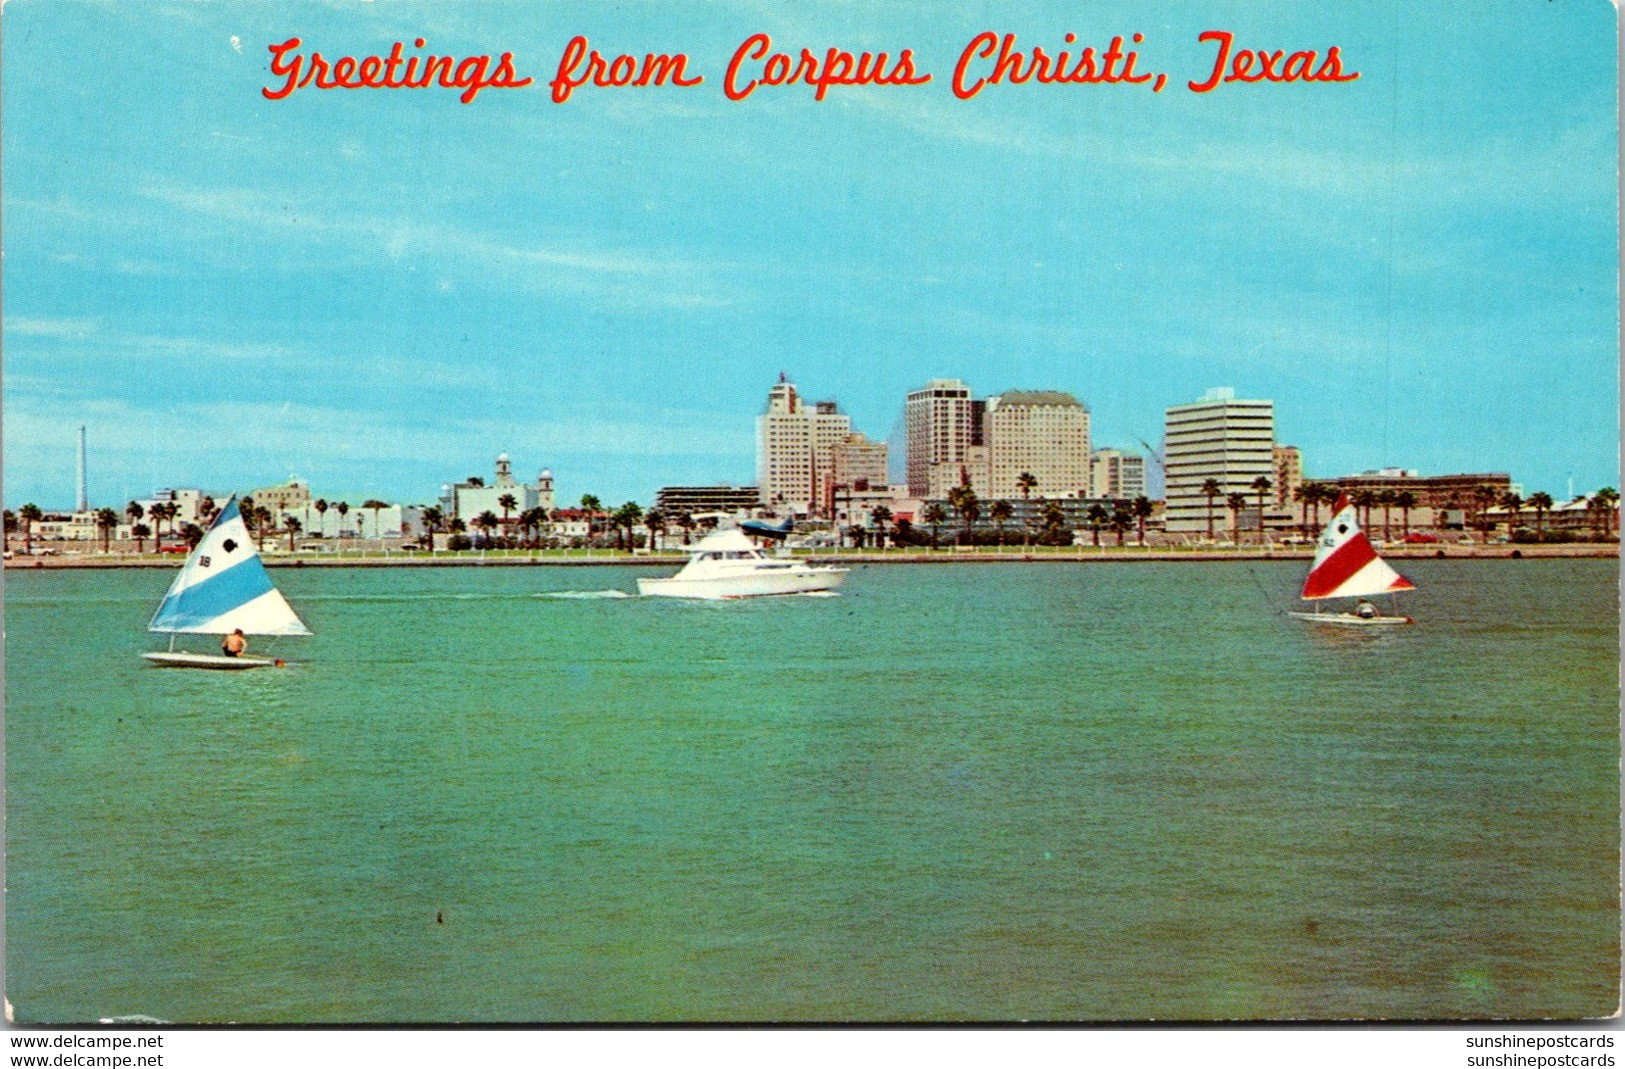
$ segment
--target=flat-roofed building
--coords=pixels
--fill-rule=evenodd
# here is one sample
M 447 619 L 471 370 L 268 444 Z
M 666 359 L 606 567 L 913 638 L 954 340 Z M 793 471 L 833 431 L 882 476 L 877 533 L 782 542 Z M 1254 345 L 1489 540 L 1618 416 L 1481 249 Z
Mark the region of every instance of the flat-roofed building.
M 1070 394 L 1058 391 L 1009 391 L 988 399 L 986 413 L 986 435 L 988 450 L 988 475 L 985 496 L 996 499 L 1021 496 L 1020 478 L 1029 473 L 1037 482 L 1030 494 L 1044 497 L 1088 496 L 1090 484 L 1090 414 L 1088 408 Z
M 752 513 L 762 508 L 762 500 L 759 488 L 755 486 L 716 485 L 712 486 L 678 486 L 664 487 L 657 491 L 655 505 L 670 523 L 676 516 L 685 513 L 692 515 L 705 512 Z
M 1297 490 L 1303 482 L 1301 453 L 1297 447 L 1289 445 L 1277 445 L 1274 449 L 1274 499 L 1277 505 L 1290 506 L 1294 503 Z
M 1443 510 L 1477 510 L 1479 487 L 1489 487 L 1498 503 L 1501 496 L 1518 489 L 1506 472 L 1472 473 L 1420 476 L 1417 471 L 1398 468 L 1384 468 L 1335 478 L 1327 481 L 1350 493 L 1359 490 L 1409 492 L 1417 499 L 1414 507 Z
M 832 447 L 832 476 L 834 484 L 849 490 L 856 489 L 883 488 L 887 487 L 888 443 L 871 441 L 864 435 L 855 431 Z
M 1219 488 L 1212 500 L 1216 533 L 1227 525 L 1227 496 L 1238 493 L 1253 504 L 1242 510 L 1240 529 L 1257 528 L 1257 492 L 1251 485 L 1260 476 L 1273 479 L 1275 464 L 1273 432 L 1273 400 L 1237 400 L 1231 388 L 1210 389 L 1199 402 L 1167 408 L 1164 421 L 1166 529 L 1171 533 L 1207 531 L 1210 499 L 1202 490 L 1211 478 Z
M 906 479 L 911 498 L 942 498 L 954 487 L 967 482 L 980 496 L 987 493 L 987 454 L 975 452 L 984 445 L 984 422 L 987 404 L 973 399 L 969 387 L 959 379 L 934 379 L 907 395 L 904 412 Z
M 1097 499 L 1118 500 L 1132 500 L 1146 493 L 1144 458 L 1136 454 L 1110 448 L 1094 450 L 1091 459 L 1090 496 Z

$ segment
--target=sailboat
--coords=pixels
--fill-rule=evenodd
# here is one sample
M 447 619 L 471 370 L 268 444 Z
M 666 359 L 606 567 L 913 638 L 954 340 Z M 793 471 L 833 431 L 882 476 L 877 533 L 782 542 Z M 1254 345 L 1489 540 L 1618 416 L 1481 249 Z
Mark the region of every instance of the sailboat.
M 1322 612 L 1319 603 L 1324 599 L 1359 598 L 1414 589 L 1414 585 L 1385 562 L 1359 526 L 1356 511 L 1345 495 L 1339 494 L 1330 522 L 1319 537 L 1316 554 L 1301 594 L 1303 600 L 1316 602 L 1314 612 L 1290 612 L 1291 617 L 1316 623 L 1344 626 L 1380 626 L 1414 624 L 1414 619 L 1408 615 L 1383 613 L 1367 602 L 1352 611 Z
M 143 657 L 160 666 L 237 670 L 283 664 L 280 660 L 258 656 L 199 653 L 175 649 L 175 634 L 228 635 L 240 629 L 245 635 L 311 635 L 309 631 L 270 580 L 233 496 L 219 513 L 187 559 L 152 618 L 148 631 L 171 634 L 170 649 L 145 653 Z

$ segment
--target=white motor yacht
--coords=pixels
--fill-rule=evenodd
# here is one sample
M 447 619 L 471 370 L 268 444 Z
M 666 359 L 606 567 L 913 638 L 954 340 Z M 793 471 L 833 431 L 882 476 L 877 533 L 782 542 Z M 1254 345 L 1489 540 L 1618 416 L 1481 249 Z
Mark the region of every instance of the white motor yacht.
M 802 561 L 767 557 L 747 536 L 735 528 L 710 534 L 694 546 L 685 548 L 690 555 L 688 563 L 674 576 L 658 579 L 638 578 L 638 589 L 641 595 L 706 599 L 722 599 L 832 591 L 840 586 L 849 569 L 830 566 L 812 566 Z

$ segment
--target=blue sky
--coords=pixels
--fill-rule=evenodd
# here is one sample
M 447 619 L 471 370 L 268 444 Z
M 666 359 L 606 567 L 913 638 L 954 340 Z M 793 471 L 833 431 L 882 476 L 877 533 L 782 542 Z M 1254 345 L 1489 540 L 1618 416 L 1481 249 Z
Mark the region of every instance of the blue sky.
M 775 3 L 760 0 L 594 3 L 115 3 L 9 0 L 3 41 L 4 467 L 6 504 L 71 505 L 76 427 L 89 425 L 92 503 L 114 505 L 171 484 L 240 491 L 300 474 L 323 496 L 422 501 L 509 451 L 522 478 L 551 466 L 563 498 L 647 499 L 663 484 L 754 480 L 754 417 L 781 369 L 811 398 L 835 398 L 871 438 L 891 435 L 905 392 L 934 377 L 963 377 L 980 396 L 1012 388 L 1069 390 L 1092 407 L 1097 446 L 1159 440 L 1163 410 L 1221 384 L 1276 401 L 1278 439 L 1300 446 L 1315 478 L 1393 464 L 1432 473 L 1505 469 L 1530 492 L 1619 485 L 1614 8 L 1604 0 L 1443 3 Z M 268 45 L 296 35 L 327 56 L 379 54 L 421 35 L 435 54 L 512 53 L 530 88 L 487 91 L 465 106 L 454 91 L 301 91 L 271 102 Z M 948 89 L 957 55 L 983 29 L 1054 51 L 1141 32 L 1139 69 L 1168 72 L 1169 87 L 1001 85 L 963 102 Z M 786 49 L 912 50 L 933 83 L 903 88 L 775 87 L 731 103 L 720 86 L 729 56 L 757 31 Z M 1209 29 L 1233 30 L 1239 47 L 1339 50 L 1360 80 L 1338 85 L 1225 85 L 1206 95 L 1184 89 L 1212 66 Z M 685 52 L 706 83 L 691 89 L 584 89 L 554 105 L 546 84 L 574 34 L 608 53 Z

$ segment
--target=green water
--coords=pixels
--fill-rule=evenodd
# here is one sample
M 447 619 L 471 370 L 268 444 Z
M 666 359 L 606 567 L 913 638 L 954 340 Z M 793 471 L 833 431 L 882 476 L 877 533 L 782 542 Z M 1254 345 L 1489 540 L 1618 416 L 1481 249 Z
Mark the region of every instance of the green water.
M 240 674 L 147 669 L 145 623 L 171 576 L 157 572 L 23 572 L 6 576 L 7 992 L 21 1021 L 69 1021 L 138 1014 L 174 1021 L 654 1021 L 1573 1016 L 1613 1011 L 1619 955 L 1618 570 L 1616 561 L 1408 562 L 1420 626 L 1376 633 L 1324 631 L 1286 618 L 1301 564 L 892 566 L 855 569 L 843 596 L 714 604 L 541 595 L 635 587 L 629 568 L 279 570 L 274 577 L 317 634 L 275 647 L 297 665 Z

